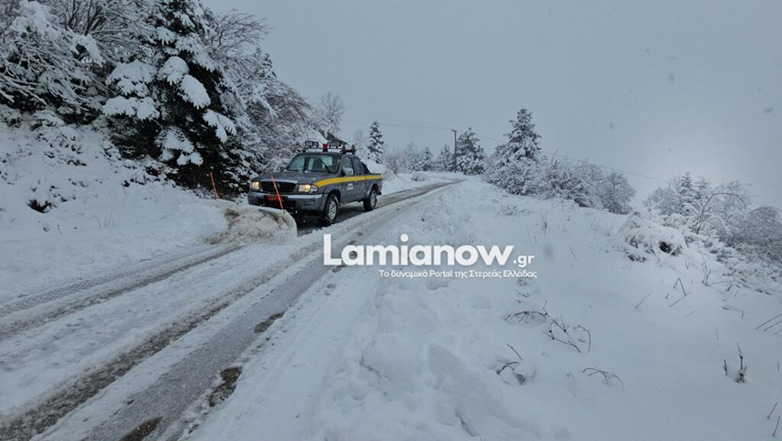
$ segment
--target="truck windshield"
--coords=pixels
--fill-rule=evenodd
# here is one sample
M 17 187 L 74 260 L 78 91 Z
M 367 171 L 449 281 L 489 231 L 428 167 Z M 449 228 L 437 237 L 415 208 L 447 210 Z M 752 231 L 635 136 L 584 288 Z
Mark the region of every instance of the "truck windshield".
M 339 168 L 340 159 L 338 155 L 301 154 L 293 158 L 285 170 L 289 171 L 304 172 L 327 173 L 336 173 Z

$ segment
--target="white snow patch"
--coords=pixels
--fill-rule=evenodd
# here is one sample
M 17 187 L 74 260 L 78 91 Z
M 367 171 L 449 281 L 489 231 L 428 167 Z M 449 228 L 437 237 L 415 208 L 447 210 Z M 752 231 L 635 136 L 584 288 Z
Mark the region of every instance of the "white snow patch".
M 208 109 L 203 116 L 204 121 L 211 126 L 215 128 L 215 134 L 221 142 L 226 142 L 228 138 L 228 134 L 232 135 L 236 133 L 236 128 L 234 123 L 227 117 L 210 109 Z
M 279 244 L 288 242 L 296 237 L 297 231 L 296 223 L 291 215 L 283 211 L 247 205 L 242 205 L 227 201 L 215 201 L 211 203 L 222 209 L 228 225 L 226 230 L 208 237 L 205 241 L 210 244 L 229 243 L 253 243 L 258 242 Z
M 183 97 L 197 108 L 202 108 L 208 106 L 211 102 L 211 101 L 205 88 L 201 82 L 191 75 L 184 75 L 180 84 L 182 91 Z
M 128 63 L 122 63 L 116 66 L 107 79 L 107 83 L 111 84 L 115 83 L 118 88 L 123 95 L 135 94 L 139 96 L 146 96 L 148 93 L 147 83 L 151 82 L 154 77 L 155 69 L 153 66 L 136 60 Z
M 186 62 L 181 58 L 177 56 L 172 56 L 163 65 L 159 72 L 160 77 L 166 80 L 171 85 L 179 84 L 183 79 L 185 75 L 189 73 L 189 68 Z
M 106 115 L 113 116 L 134 116 L 142 120 L 157 118 L 159 116 L 159 112 L 156 108 L 153 100 L 149 97 L 145 97 L 141 99 L 133 97 L 128 98 L 119 96 L 107 100 L 103 107 L 103 111 Z

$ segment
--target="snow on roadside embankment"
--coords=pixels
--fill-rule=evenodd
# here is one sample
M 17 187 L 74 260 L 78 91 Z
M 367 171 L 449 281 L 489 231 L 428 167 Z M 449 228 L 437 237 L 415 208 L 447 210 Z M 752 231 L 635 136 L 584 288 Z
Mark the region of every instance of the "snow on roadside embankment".
M 62 283 L 95 276 L 104 271 L 184 252 L 204 245 L 204 240 L 225 230 L 229 225 L 224 206 L 197 198 L 194 194 L 152 176 L 143 162 L 124 160 L 100 128 L 68 125 L 50 111 L 24 115 L 0 106 L 0 278 L 4 281 L 0 301 L 18 293 L 53 288 Z M 257 227 L 252 231 L 254 238 L 268 239 L 271 233 L 267 230 L 262 238 Z M 236 238 L 233 233 L 222 241 Z
M 237 203 L 205 200 L 156 176 L 159 164 L 149 161 L 134 161 L 122 159 L 118 150 L 99 126 L 79 126 L 68 124 L 52 112 L 43 111 L 28 115 L 0 106 L 0 277 L 4 282 L 0 302 L 11 297 L 54 288 L 62 284 L 85 279 L 126 266 L 196 251 L 206 243 L 281 243 L 296 235 L 291 217 L 270 216 L 248 206 L 242 199 Z M 389 179 L 386 194 L 435 182 L 439 178 L 424 176 L 414 178 L 402 175 Z
M 782 389 L 778 335 L 755 328 L 781 310 L 780 299 L 742 288 L 725 293 L 718 283 L 704 284 L 703 268 L 716 263 L 686 247 L 675 232 L 619 216 L 555 202 L 509 196 L 481 182 L 472 180 L 437 194 L 399 219 L 386 230 L 364 235 L 371 243 L 398 244 L 401 233 L 410 235 L 410 244 L 483 244 L 516 245 L 515 253 L 537 256 L 526 269 L 537 272 L 537 279 L 380 278 L 376 267 L 348 267 L 323 279 L 271 328 L 273 345 L 267 345 L 245 365 L 233 396 L 189 437 L 198 440 L 310 439 L 314 440 L 497 439 L 659 440 L 664 439 L 770 439 L 779 410 L 767 418 Z M 745 383 L 738 383 L 739 344 L 747 369 Z

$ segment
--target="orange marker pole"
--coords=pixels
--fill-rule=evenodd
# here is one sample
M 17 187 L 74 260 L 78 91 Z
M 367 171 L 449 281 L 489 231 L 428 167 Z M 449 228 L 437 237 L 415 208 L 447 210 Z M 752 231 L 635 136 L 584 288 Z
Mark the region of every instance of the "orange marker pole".
M 217 199 L 220 199 L 218 192 L 216 188 L 215 180 L 212 171 L 210 171 L 210 176 L 213 187 L 214 194 Z
M 272 174 L 271 176 L 271 180 L 272 180 L 275 191 L 280 207 L 281 210 L 284 211 L 283 204 L 280 196 L 279 191 L 277 187 L 276 182 Z

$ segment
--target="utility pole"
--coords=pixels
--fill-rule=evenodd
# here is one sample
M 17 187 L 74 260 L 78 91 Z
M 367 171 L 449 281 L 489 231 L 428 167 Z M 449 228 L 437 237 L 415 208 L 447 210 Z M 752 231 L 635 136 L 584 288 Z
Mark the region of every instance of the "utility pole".
M 456 161 L 457 155 L 457 130 L 453 129 L 451 129 L 454 135 L 454 145 L 453 166 L 453 171 L 456 172 L 457 170 L 457 159 Z

